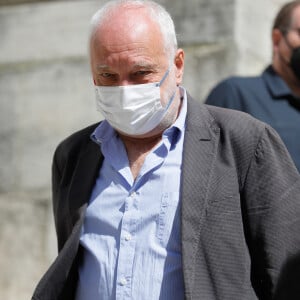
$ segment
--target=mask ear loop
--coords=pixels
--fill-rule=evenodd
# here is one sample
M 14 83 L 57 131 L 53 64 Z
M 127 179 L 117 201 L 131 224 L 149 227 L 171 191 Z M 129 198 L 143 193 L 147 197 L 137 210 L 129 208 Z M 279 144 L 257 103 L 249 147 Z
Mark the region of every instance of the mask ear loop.
M 169 101 L 165 108 L 165 110 L 166 112 L 172 103 L 175 97 L 176 92 L 175 90 Z
M 160 81 L 161 82 L 158 82 L 156 86 L 159 86 L 160 87 L 165 80 L 169 74 L 170 70 L 170 68 L 167 69 L 167 70 Z
M 176 89 L 173 94 L 167 104 L 165 108 L 164 107 L 165 114 L 166 112 L 172 103 L 175 97 L 176 91 Z M 161 80 L 161 81 L 156 85 L 160 87 L 165 80 L 169 74 L 170 70 L 170 68 L 168 68 Z

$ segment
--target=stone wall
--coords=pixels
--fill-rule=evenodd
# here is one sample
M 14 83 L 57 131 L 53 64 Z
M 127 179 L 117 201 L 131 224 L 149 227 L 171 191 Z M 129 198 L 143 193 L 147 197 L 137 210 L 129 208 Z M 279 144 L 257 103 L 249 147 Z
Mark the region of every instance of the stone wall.
M 237 47 L 238 59 L 236 67 L 236 73 L 242 75 L 255 75 L 261 72 L 265 67 L 265 66 L 271 62 L 272 53 L 271 38 L 271 30 L 275 16 L 282 5 L 289 1 L 279 0 L 262 0 L 258 1 L 242 0 L 237 0 L 235 7 L 236 11 L 235 16 L 234 37 Z
M 13 3 L 26 1 L 2 1 L 0 6 L 0 174 L 0 299 L 12 300 L 19 299 L 30 299 L 34 286 L 56 255 L 56 243 L 52 217 L 50 185 L 51 161 L 54 150 L 59 141 L 72 132 L 102 118 L 95 110 L 93 85 L 90 75 L 87 54 L 87 40 L 89 19 L 93 13 L 104 1 L 46 1 L 13 5 Z M 159 2 L 166 6 L 174 18 L 180 46 L 186 51 L 186 63 L 184 84 L 195 98 L 202 102 L 212 86 L 221 79 L 231 74 L 243 74 L 259 72 L 270 59 L 270 26 L 274 13 L 283 1 L 262 0 L 258 2 L 247 0 L 166 0 Z

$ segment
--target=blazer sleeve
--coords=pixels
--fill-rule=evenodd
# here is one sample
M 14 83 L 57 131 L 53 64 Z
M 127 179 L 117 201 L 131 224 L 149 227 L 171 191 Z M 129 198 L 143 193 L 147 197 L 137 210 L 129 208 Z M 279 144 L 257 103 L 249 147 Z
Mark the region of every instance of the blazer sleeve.
M 70 184 L 72 180 L 74 171 L 76 167 L 77 162 L 80 151 L 80 147 L 76 146 L 75 148 L 71 141 L 68 139 L 59 144 L 54 154 L 52 165 L 52 201 L 54 218 L 57 240 L 58 251 L 60 251 L 69 237 L 73 229 L 73 224 L 69 212 L 68 200 L 69 190 Z
M 59 145 L 54 154 L 53 160 L 52 163 L 52 202 L 55 226 L 57 239 L 58 249 L 59 251 L 62 247 L 62 242 L 61 235 L 62 237 L 63 224 L 61 224 L 61 220 L 60 216 L 63 212 L 62 205 L 61 200 L 62 202 L 62 195 L 61 197 L 62 192 L 61 189 L 63 172 L 65 167 L 65 163 L 63 159 L 63 154 L 61 149 L 61 145 Z
M 251 280 L 259 299 L 272 299 L 280 272 L 285 262 L 290 258 L 300 252 L 300 176 L 278 134 L 270 127 L 266 125 L 257 145 L 256 150 L 249 167 L 242 192 L 242 207 L 245 226 L 245 233 L 251 257 Z

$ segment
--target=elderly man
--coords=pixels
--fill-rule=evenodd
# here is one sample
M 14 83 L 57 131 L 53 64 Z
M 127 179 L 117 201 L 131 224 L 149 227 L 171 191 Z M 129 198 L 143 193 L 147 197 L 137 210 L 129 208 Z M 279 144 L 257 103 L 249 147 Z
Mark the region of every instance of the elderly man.
M 232 77 L 225 80 L 218 84 L 210 93 L 207 98 L 206 103 L 209 104 L 244 111 L 272 126 L 279 134 L 289 151 L 299 171 L 300 171 L 300 67 L 300 1 L 292 1 L 284 5 L 279 11 L 273 24 L 272 35 L 273 53 L 272 64 L 266 68 L 262 75 L 253 77 Z
M 281 270 L 286 260 L 300 250 L 300 177 L 278 135 L 267 125 L 243 113 L 202 105 L 193 100 L 181 85 L 184 63 L 184 51 L 177 48 L 176 36 L 172 20 L 167 12 L 153 1 L 110 1 L 94 15 L 92 22 L 90 44 L 91 66 L 96 92 L 97 106 L 106 120 L 75 133 L 60 144 L 55 153 L 53 164 L 53 202 L 59 253 L 57 258 L 37 286 L 33 299 L 37 300 L 74 299 L 78 300 L 113 299 L 165 300 L 198 299 L 237 299 L 271 299 Z

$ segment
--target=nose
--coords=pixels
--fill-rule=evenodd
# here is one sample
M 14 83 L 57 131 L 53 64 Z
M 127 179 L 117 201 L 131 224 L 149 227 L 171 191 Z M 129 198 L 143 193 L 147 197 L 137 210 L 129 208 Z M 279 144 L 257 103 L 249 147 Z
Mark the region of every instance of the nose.
M 137 80 L 136 76 L 131 76 L 133 75 L 127 73 L 125 74 L 119 75 L 118 81 L 118 85 L 122 86 L 133 85 L 140 83 Z
M 120 79 L 119 84 L 117 85 L 121 86 L 125 86 L 130 85 L 133 83 L 129 81 L 131 80 L 128 80 L 128 78 L 123 78 L 125 79 Z

